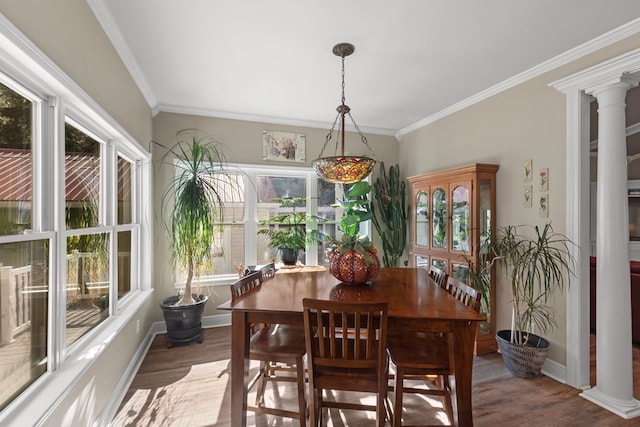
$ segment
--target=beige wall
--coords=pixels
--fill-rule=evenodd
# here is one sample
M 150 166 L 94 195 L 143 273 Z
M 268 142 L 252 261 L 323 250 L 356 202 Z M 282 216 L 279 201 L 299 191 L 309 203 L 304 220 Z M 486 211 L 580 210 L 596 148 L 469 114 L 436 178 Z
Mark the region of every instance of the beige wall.
M 191 128 L 204 132 L 225 145 L 228 162 L 251 164 L 263 164 L 285 166 L 292 163 L 266 162 L 262 160 L 262 131 L 272 130 L 302 133 L 306 134 L 306 164 L 298 163 L 294 165 L 311 167 L 311 162 L 319 155 L 330 127 L 323 129 L 289 126 L 246 121 L 222 119 L 199 116 L 168 113 L 160 113 L 153 120 L 153 140 L 166 145 L 175 144 L 175 135 L 180 129 Z M 167 263 L 168 243 L 164 231 L 156 221 L 155 252 L 154 286 L 157 290 L 155 294 L 157 301 L 175 294 L 172 283 L 172 267 Z M 384 161 L 386 167 L 398 163 L 398 142 L 395 137 L 365 134 L 367 140 L 374 152 L 377 160 Z M 216 309 L 219 304 L 226 301 L 230 298 L 228 286 L 206 288 L 210 299 L 205 309 L 205 315 L 220 314 Z M 166 183 L 173 173 L 171 168 L 158 169 L 157 164 L 154 173 L 154 212 L 160 212 L 160 198 Z M 368 151 L 357 135 L 347 134 L 346 150 L 356 154 L 363 154 Z M 157 160 L 163 154 L 159 146 L 153 146 L 153 158 Z M 162 315 L 158 309 L 157 320 L 162 320 Z M 328 151 L 324 155 L 331 155 Z
M 565 95 L 547 85 L 555 80 L 640 46 L 640 36 L 636 35 L 619 43 L 522 84 L 416 130 L 401 138 L 399 158 L 400 169 L 406 177 L 455 166 L 478 162 L 500 164 L 497 176 L 497 226 L 524 224 L 542 225 L 549 220 L 557 232 L 565 233 L 566 227 L 565 189 L 566 133 Z M 549 168 L 550 184 L 550 209 L 548 218 L 541 218 L 535 205 L 540 194 L 534 184 L 534 208 L 524 208 L 522 201 L 522 163 L 527 160 L 533 160 L 534 178 L 540 168 Z M 565 296 L 557 294 L 553 305 L 558 311 L 557 319 L 560 326 L 548 336 L 552 344 L 548 358 L 562 364 L 566 363 L 566 341 Z M 510 308 L 507 282 L 499 277 L 497 293 L 497 329 L 509 328 L 510 323 Z
M 0 2 L 0 12 L 23 33 L 77 84 L 86 92 L 142 145 L 147 147 L 151 137 L 151 127 L 150 123 L 151 111 L 149 106 L 94 15 L 86 0 L 22 0 Z
M 90 96 L 134 138 L 146 147 L 151 139 L 151 112 L 149 107 L 89 7 L 86 0 L 18 0 L 0 2 L 0 12 Z M 79 425 L 90 425 L 111 398 L 119 380 L 133 358 L 145 334 L 136 332 L 136 320 L 140 318 L 142 331 L 147 331 L 151 325 L 149 312 L 151 302 L 148 302 L 111 342 L 105 341 L 103 352 L 97 352 L 96 362 L 73 383 L 73 387 L 64 395 L 64 400 L 47 414 L 42 426 Z

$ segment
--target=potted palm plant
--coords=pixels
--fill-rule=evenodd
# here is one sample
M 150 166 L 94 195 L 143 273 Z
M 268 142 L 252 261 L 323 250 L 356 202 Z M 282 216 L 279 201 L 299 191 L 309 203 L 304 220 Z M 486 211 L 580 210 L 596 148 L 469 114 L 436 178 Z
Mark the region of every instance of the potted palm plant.
M 542 228 L 537 226 L 531 227 L 531 235 L 525 235 L 518 230 L 523 226 L 507 226 L 498 230 L 495 240 L 486 242 L 500 270 L 510 279 L 512 311 L 511 329 L 497 331 L 498 345 L 507 368 L 512 374 L 526 378 L 539 377 L 550 343 L 541 336 L 534 334 L 533 331 L 544 334 L 556 327 L 555 310 L 547 304 L 556 291 L 562 292 L 568 274 L 574 274 L 574 260 L 569 250 L 570 240 L 562 234 L 555 232 L 549 223 Z
M 276 249 L 280 252 L 283 264 L 288 265 L 296 265 L 300 252 L 305 250 L 308 243 L 316 242 L 321 243 L 324 236 L 313 225 L 324 220 L 317 216 L 307 214 L 304 209 L 307 199 L 296 197 L 297 198 L 288 197 L 273 199 L 282 207 L 287 208 L 291 208 L 291 212 L 285 212 L 272 216 L 266 220 L 260 221 L 259 225 L 267 228 L 259 229 L 258 233 L 266 236 L 271 247 Z M 303 208 L 300 212 L 296 208 Z
M 212 266 L 212 257 L 214 246 L 214 237 L 223 218 L 225 192 L 232 191 L 234 187 L 233 176 L 227 173 L 226 161 L 221 144 L 206 136 L 200 136 L 197 130 L 188 129 L 177 132 L 177 141 L 173 146 L 167 147 L 159 143 L 155 143 L 166 149 L 166 153 L 160 158 L 160 164 L 166 164 L 176 168 L 176 172 L 173 179 L 169 180 L 162 196 L 162 217 L 164 226 L 169 236 L 172 259 L 177 271 L 186 273 L 183 295 L 174 295 L 164 299 L 160 303 L 164 316 L 167 329 L 167 341 L 169 348 L 174 343 L 194 341 L 202 342 L 203 333 L 202 324 L 202 316 L 208 297 L 192 293 L 192 282 L 206 266 Z

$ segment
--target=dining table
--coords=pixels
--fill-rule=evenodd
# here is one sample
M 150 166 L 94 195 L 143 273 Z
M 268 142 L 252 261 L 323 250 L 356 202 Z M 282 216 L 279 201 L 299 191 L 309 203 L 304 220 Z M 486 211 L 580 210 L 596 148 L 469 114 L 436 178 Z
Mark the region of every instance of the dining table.
M 219 310 L 230 310 L 232 319 L 231 350 L 231 426 L 246 426 L 247 387 L 249 380 L 249 357 L 250 325 L 257 323 L 303 324 L 303 299 L 308 298 L 357 302 L 388 301 L 388 336 L 401 331 L 422 331 L 453 334 L 453 344 L 450 348 L 450 362 L 454 378 L 451 385 L 454 390 L 452 424 L 464 427 L 473 425 L 472 408 L 472 378 L 474 343 L 479 322 L 486 320 L 485 316 L 467 307 L 434 282 L 425 268 L 381 268 L 379 273 L 369 284 L 357 285 L 342 283 L 327 271 L 304 271 L 294 274 L 278 274 L 251 292 L 219 306 Z

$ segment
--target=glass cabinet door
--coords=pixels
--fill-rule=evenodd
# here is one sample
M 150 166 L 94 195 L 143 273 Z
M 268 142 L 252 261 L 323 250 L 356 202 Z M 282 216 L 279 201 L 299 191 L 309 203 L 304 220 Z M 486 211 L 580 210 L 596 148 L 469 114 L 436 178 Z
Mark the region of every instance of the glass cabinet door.
M 432 208 L 432 248 L 447 248 L 447 192 L 442 188 L 436 188 L 433 190 L 432 201 L 433 199 Z
M 456 185 L 452 191 L 452 225 L 451 229 L 452 239 L 452 250 L 467 252 L 469 251 L 469 245 L 470 209 L 469 205 L 470 195 L 470 190 L 468 186 L 460 185 Z
M 429 197 L 427 191 L 419 191 L 416 196 L 416 202 L 415 239 L 416 245 L 428 247 L 429 229 Z

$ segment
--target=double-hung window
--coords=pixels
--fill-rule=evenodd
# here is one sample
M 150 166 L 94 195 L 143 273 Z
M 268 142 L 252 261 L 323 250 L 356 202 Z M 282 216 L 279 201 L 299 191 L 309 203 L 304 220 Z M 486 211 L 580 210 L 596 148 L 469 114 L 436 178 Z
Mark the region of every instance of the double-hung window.
M 32 70 L 21 73 L 19 65 L 6 63 L 0 54 L 0 413 L 0 424 L 20 394 L 28 395 L 30 386 L 38 380 L 65 383 L 63 376 L 49 375 L 66 368 L 72 354 L 76 365 L 84 353 L 103 346 L 91 345 L 100 333 L 118 330 L 113 320 L 126 308 L 142 303 L 140 261 L 142 209 L 149 209 L 141 203 L 142 183 L 149 189 L 148 173 L 150 156 L 94 104 L 72 94 L 77 93 L 78 87 L 60 89 L 65 82 L 55 84 Z M 12 72 L 3 74 L 6 67 Z

